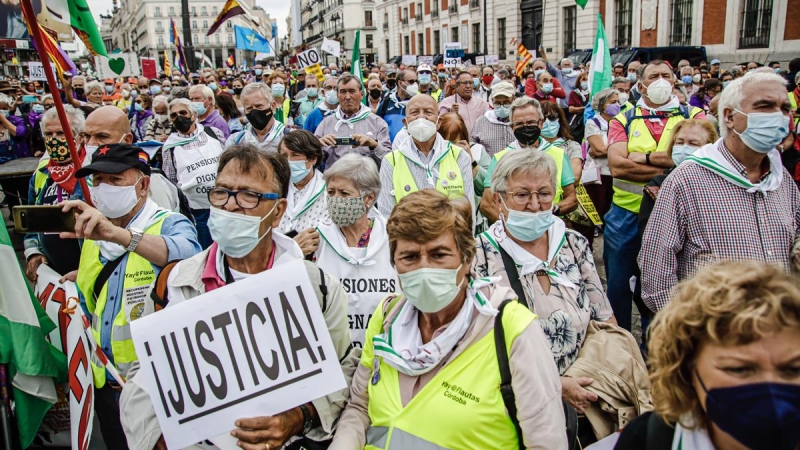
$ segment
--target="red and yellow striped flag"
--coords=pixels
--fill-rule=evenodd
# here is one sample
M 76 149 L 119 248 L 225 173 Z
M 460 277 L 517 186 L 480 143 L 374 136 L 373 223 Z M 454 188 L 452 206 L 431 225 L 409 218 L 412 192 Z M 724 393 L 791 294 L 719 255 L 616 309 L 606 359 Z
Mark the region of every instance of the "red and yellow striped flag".
M 170 60 L 167 50 L 164 50 L 164 74 L 171 78 L 172 74 Z
M 524 45 L 520 42 L 517 48 L 518 57 L 517 55 L 516 72 L 518 77 L 522 77 L 525 69 L 533 57 Z

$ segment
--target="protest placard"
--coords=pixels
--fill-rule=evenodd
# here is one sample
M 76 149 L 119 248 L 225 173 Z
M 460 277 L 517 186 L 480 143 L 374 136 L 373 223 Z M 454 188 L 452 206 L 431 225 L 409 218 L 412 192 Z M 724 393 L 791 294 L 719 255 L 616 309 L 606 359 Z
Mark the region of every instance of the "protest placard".
M 499 56 L 497 55 L 486 55 L 485 60 L 486 65 L 495 65 L 499 64 Z
M 443 61 L 444 67 L 456 67 L 461 64 L 461 60 L 464 54 L 464 51 L 461 47 L 460 42 L 453 42 L 444 44 L 445 54 Z
M 406 65 L 407 66 L 412 66 L 417 64 L 417 59 L 416 55 L 402 55 L 402 64 Z
M 325 79 L 320 64 L 315 64 L 304 69 L 307 74 L 316 76 L 321 86 Z
M 274 415 L 346 387 L 341 368 L 317 299 L 302 261 L 295 261 L 237 282 L 131 322 L 132 335 L 141 366 L 139 376 L 149 394 L 168 448 L 181 448 L 229 432 L 237 419 Z
M 341 43 L 336 40 L 331 40 L 325 37 L 321 46 L 321 50 L 334 56 L 338 58 L 341 54 Z
M 417 58 L 418 60 L 419 65 L 426 64 L 430 66 L 434 65 L 433 64 L 434 59 L 432 55 L 422 55 Z
M 483 56 L 476 56 L 475 60 L 475 64 L 478 65 L 483 65 L 485 62 L 485 57 Z
M 297 56 L 298 67 L 302 69 L 311 66 L 315 64 L 321 64 L 322 60 L 318 51 L 314 48 L 312 48 L 298 54 Z
M 158 78 L 158 73 L 157 60 L 154 58 L 141 57 L 140 62 L 142 70 L 142 75 L 147 78 L 152 79 Z
M 103 56 L 95 56 L 95 66 L 100 78 L 115 78 L 141 75 L 141 73 L 138 56 L 134 53 L 130 52 L 128 53 L 119 53 L 111 54 L 107 57 Z
M 29 79 L 33 81 L 46 81 L 46 76 L 44 72 L 43 64 L 40 62 L 28 62 L 29 75 Z M 51 63 L 52 73 L 56 74 L 57 73 L 55 64 Z

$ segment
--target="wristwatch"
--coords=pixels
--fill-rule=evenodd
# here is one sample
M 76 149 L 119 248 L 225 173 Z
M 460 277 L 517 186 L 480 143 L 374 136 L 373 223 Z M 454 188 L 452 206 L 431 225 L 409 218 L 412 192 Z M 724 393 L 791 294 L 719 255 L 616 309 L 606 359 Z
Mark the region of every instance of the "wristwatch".
M 129 252 L 134 252 L 138 245 L 143 235 L 143 230 L 137 229 L 132 227 L 127 230 L 131 233 L 131 239 L 130 243 L 126 249 Z
M 313 429 L 313 419 L 309 409 L 304 403 L 299 406 L 303 415 L 303 426 L 302 435 L 305 436 Z

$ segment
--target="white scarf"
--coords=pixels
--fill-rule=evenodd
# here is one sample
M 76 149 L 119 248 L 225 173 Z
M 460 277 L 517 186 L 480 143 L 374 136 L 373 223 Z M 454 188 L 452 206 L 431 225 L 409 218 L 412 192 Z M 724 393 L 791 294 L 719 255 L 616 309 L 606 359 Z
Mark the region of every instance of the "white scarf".
M 504 224 L 505 219 L 501 213 L 501 219 L 494 223 L 484 234 L 502 248 L 518 266 L 518 271 L 520 278 L 528 274 L 544 269 L 553 283 L 574 289 L 579 288 L 565 276 L 556 272 L 550 264 L 566 243 L 566 224 L 556 216 L 553 224 L 548 230 L 548 254 L 547 261 L 543 261 L 521 247 L 507 235 Z
M 644 98 L 644 96 L 642 96 L 637 103 L 635 107 L 640 107 L 646 113 L 650 115 L 656 115 L 657 112 L 671 112 L 677 110 L 680 106 L 680 102 L 676 96 L 672 96 L 666 104 L 656 108 L 652 108 L 646 105 Z M 663 124 L 662 117 L 658 117 L 654 118 L 647 119 L 648 121 Z
M 686 162 L 697 164 L 714 173 L 736 186 L 743 188 L 749 193 L 761 192 L 765 194 L 767 192 L 776 190 L 781 186 L 783 179 L 783 168 L 780 153 L 775 149 L 770 150 L 767 154 L 770 165 L 770 171 L 765 180 L 755 184 L 749 181 L 749 179 L 741 175 L 737 169 L 721 154 L 721 146 L 724 145 L 721 137 L 716 143 L 706 145 L 697 150 L 694 154 L 686 158 Z
M 370 116 L 372 113 L 370 108 L 360 103 L 360 108 L 351 118 L 347 119 L 344 118 L 344 114 L 341 109 L 341 105 L 334 113 L 334 117 L 338 120 L 333 130 L 338 132 L 339 128 L 343 125 L 347 125 L 350 129 L 350 130 L 354 130 L 354 124 L 363 120 Z
M 450 143 L 437 133 L 433 147 L 431 150 L 429 162 L 424 164 L 420 157 L 420 152 L 413 139 L 410 135 L 398 145 L 398 149 L 409 161 L 426 170 L 426 178 L 430 188 L 435 188 L 436 182 L 440 177 L 438 170 L 435 168 L 439 162 L 450 148 Z
M 499 119 L 496 115 L 495 111 L 493 110 L 489 110 L 484 113 L 484 117 L 491 123 L 499 125 L 502 125 L 507 127 L 511 125 L 509 121 L 504 122 Z
M 419 311 L 408 301 L 404 302 L 391 325 L 389 331 L 373 336 L 374 356 L 380 356 L 388 365 L 409 376 L 418 376 L 428 372 L 437 366 L 456 346 L 468 331 L 475 310 L 484 315 L 495 316 L 497 311 L 478 289 L 494 283 L 499 279 L 482 278 L 470 281 L 463 306 L 452 322 L 446 326 L 445 330 L 426 344 L 423 344 L 418 322 Z
M 163 145 L 163 150 L 185 145 L 196 141 L 204 130 L 204 126 L 197 120 L 195 123 L 195 130 L 192 134 L 188 135 L 184 135 L 178 132 L 171 133 Z
M 162 218 L 168 211 L 159 207 L 155 202 L 148 198 L 140 211 L 134 218 L 125 228 L 129 229 L 133 227 L 141 230 L 145 230 Z M 123 255 L 126 251 L 125 247 L 115 243 L 107 241 L 97 241 L 102 256 L 109 261 L 114 260 Z
M 246 128 L 245 133 L 250 133 L 256 142 L 262 143 L 271 142 L 277 139 L 279 140 L 282 136 L 285 128 L 284 124 L 277 120 L 274 120 L 273 125 L 269 133 L 265 136 L 263 140 L 259 140 L 257 135 L 251 124 L 248 124 Z
M 540 143 L 535 149 L 540 151 L 544 151 L 552 145 L 543 138 L 540 138 Z M 533 147 L 522 147 L 517 139 L 509 145 L 509 149 L 516 150 L 529 149 L 533 149 Z
M 329 218 L 319 224 L 316 228 L 321 237 L 325 240 L 334 252 L 345 261 L 352 265 L 359 266 L 371 266 L 377 263 L 376 259 L 388 244 L 388 235 L 386 231 L 387 221 L 373 206 L 368 212 L 368 218 L 373 219 L 374 221 L 368 244 L 365 252 L 356 258 L 353 252 L 340 228 L 335 224 Z
M 295 223 L 315 202 L 323 193 L 326 187 L 321 173 L 315 169 L 313 177 L 305 187 L 300 197 L 295 204 L 294 193 L 298 191 L 294 184 L 290 182 L 289 191 L 287 197 L 287 210 L 285 214 L 291 226 L 290 229 L 294 229 Z

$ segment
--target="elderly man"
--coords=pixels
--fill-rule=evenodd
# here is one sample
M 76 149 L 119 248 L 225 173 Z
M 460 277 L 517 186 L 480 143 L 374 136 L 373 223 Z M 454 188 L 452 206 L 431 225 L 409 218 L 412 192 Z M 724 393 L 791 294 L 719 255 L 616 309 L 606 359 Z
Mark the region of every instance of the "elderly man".
M 28 205 L 56 205 L 68 199 L 83 199 L 83 194 L 75 176 L 76 169 L 70 155 L 66 138 L 55 108 L 51 108 L 42 115 L 41 127 L 48 157 L 42 159 L 31 177 L 28 192 Z M 25 236 L 24 244 L 27 263 L 26 276 L 35 283 L 37 270 L 40 264 L 47 264 L 54 270 L 62 275 L 78 269 L 80 254 L 80 246 L 78 241 L 60 239 L 57 235 L 41 233 L 32 233 Z M 76 139 L 84 133 L 85 119 L 82 110 L 65 105 L 66 115 L 73 135 Z M 79 158 L 86 154 L 81 142 L 76 142 L 79 148 Z
M 512 101 L 510 114 L 511 128 L 516 139 L 504 150 L 494 155 L 484 181 L 484 193 L 480 205 L 480 210 L 490 223 L 498 220 L 500 212 L 499 205 L 495 202 L 490 188 L 492 176 L 497 163 L 510 151 L 542 151 L 550 155 L 556 163 L 557 175 L 557 183 L 555 196 L 553 202 L 555 215 L 564 215 L 576 209 L 578 205 L 576 192 L 574 187 L 575 177 L 567 153 L 563 148 L 550 144 L 540 136 L 543 119 L 540 103 L 536 100 L 529 97 L 522 97 Z
M 492 88 L 495 78 L 494 75 L 494 70 L 491 66 L 487 66 L 482 69 L 482 74 L 480 80 L 478 91 L 478 96 L 486 102 L 490 102 L 491 98 Z
M 156 289 L 153 295 L 167 302 L 168 308 L 229 284 L 290 262 L 303 260 L 303 253 L 294 241 L 272 230 L 277 228 L 287 208 L 286 198 L 290 181 L 290 170 L 286 159 L 274 152 L 263 152 L 253 145 L 245 144 L 229 147 L 220 157 L 215 187 L 207 194 L 212 206 L 210 223 L 214 244 L 207 250 L 187 260 L 168 266 L 161 277 L 166 277 L 165 289 Z M 243 448 L 280 449 L 290 438 L 297 436 L 306 448 L 318 448 L 316 442 L 331 438 L 348 391 L 344 389 L 270 417 L 241 418 L 237 422 L 240 427 L 231 432 Z M 304 266 L 313 287 L 338 358 L 345 365 L 350 365 L 348 355 L 352 347 L 347 317 L 348 298 L 339 281 L 325 273 L 310 262 L 304 262 Z M 145 449 L 162 448 L 161 432 L 150 397 L 135 374 L 127 383 L 121 397 L 123 426 L 132 448 Z M 255 218 L 259 223 L 251 236 L 233 236 L 229 231 L 250 223 Z
M 303 128 L 307 118 L 312 111 L 320 105 L 323 101 L 321 94 L 320 84 L 316 76 L 308 76 L 304 82 L 305 89 L 298 92 L 301 98 L 293 97 L 292 114 L 295 126 Z
M 619 112 L 625 112 L 630 109 L 634 107 L 632 100 L 630 96 L 631 92 L 631 87 L 632 83 L 628 78 L 622 77 L 618 77 L 612 80 L 611 88 L 619 91 L 619 103 L 621 107 Z
M 384 98 L 378 108 L 376 114 L 380 117 L 385 120 L 389 128 L 389 136 L 390 142 L 394 142 L 397 135 L 404 128 L 403 121 L 405 117 L 407 104 L 410 98 L 419 93 L 419 88 L 417 76 L 415 72 L 411 70 L 402 70 L 397 75 L 397 90 Z
M 146 290 L 155 280 L 162 267 L 169 261 L 189 258 L 200 251 L 194 227 L 184 216 L 159 208 L 147 195 L 151 170 L 147 162 L 147 154 L 137 147 L 127 144 L 100 145 L 92 163 L 74 173 L 79 178 L 92 174 L 92 198 L 97 210 L 78 200 L 70 200 L 64 203 L 63 212 L 75 212 L 76 223 L 74 232 L 60 234 L 61 239 L 77 238 L 83 240 L 76 282 L 82 297 L 81 302 L 90 315 L 95 340 L 122 377 L 127 378 L 130 367 L 137 359 L 128 324 L 154 308 Z M 95 410 L 106 446 L 110 448 L 128 448 L 120 423 L 118 398 L 120 387 L 102 365 L 96 365 L 92 359 L 95 391 Z
M 153 119 L 149 125 L 145 136 L 145 140 L 155 140 L 161 142 L 165 142 L 172 130 L 172 125 L 169 118 L 167 97 L 164 95 L 158 95 L 154 97 L 152 108 L 154 114 Z
M 619 62 L 614 65 L 614 66 L 612 70 L 613 77 L 621 77 L 625 76 L 624 64 L 620 62 Z
M 456 94 L 445 98 L 439 105 L 439 115 L 452 111 L 459 114 L 466 124 L 468 131 L 471 131 L 479 117 L 489 110 L 489 104 L 484 100 L 473 94 L 475 90 L 472 76 L 467 72 L 460 72 L 457 77 L 456 82 Z
M 252 83 L 243 88 L 241 97 L 248 123 L 244 130 L 231 135 L 226 142 L 225 148 L 235 144 L 248 143 L 256 145 L 263 151 L 277 152 L 280 140 L 287 131 L 283 123 L 275 119 L 274 114 L 278 105 L 274 101 L 271 88 L 266 83 Z
M 515 98 L 515 87 L 509 82 L 505 81 L 495 84 L 491 91 L 491 100 L 493 109 L 487 111 L 476 122 L 471 133 L 471 137 L 474 142 L 484 146 L 488 155 L 492 156 L 506 148 L 515 140 L 513 131 L 510 127 L 510 112 L 512 102 Z
M 442 99 L 443 89 L 435 84 L 433 78 L 433 72 L 431 67 L 426 64 L 420 64 L 416 71 L 419 88 L 419 92 L 430 96 L 438 102 Z
M 630 280 L 634 276 L 638 276 L 638 268 L 635 261 L 641 246 L 638 229 L 638 217 L 644 184 L 674 165 L 667 149 L 672 140 L 672 130 L 677 123 L 688 118 L 706 118 L 702 109 L 681 106 L 678 99 L 672 95 L 674 76 L 669 65 L 665 61 L 655 60 L 644 67 L 638 85 L 642 96 L 635 108 L 620 114 L 610 121 L 608 137 L 608 161 L 613 180 L 613 196 L 611 208 L 605 216 L 604 249 L 604 258 L 608 280 L 608 296 L 620 326 L 630 331 L 633 295 Z
M 148 93 L 149 91 L 150 81 L 147 77 L 141 76 L 139 76 L 137 82 L 138 80 L 138 92 L 141 93 Z
M 378 209 L 386 218 L 390 215 L 393 208 L 401 199 L 412 192 L 422 189 L 434 188 L 442 193 L 465 196 L 471 202 L 474 218 L 475 204 L 472 166 L 472 159 L 468 149 L 463 149 L 446 140 L 435 131 L 439 116 L 436 102 L 429 96 L 416 96 L 409 101 L 404 122 L 407 127 L 410 138 L 403 141 L 396 150 L 385 156 L 380 168 L 381 185 L 383 186 L 378 198 Z
M 563 58 L 560 62 L 560 69 L 555 70 L 556 74 L 555 76 L 561 85 L 566 94 L 566 98 L 558 100 L 558 104 L 566 111 L 568 107 L 568 100 L 572 91 L 576 88 L 576 83 L 579 76 L 582 72 L 578 70 L 575 70 L 573 61 L 568 58 Z
M 192 102 L 195 110 L 202 125 L 216 128 L 221 131 L 226 139 L 230 136 L 230 131 L 228 123 L 219 113 L 215 107 L 216 103 L 214 92 L 208 86 L 202 85 L 192 86 L 189 90 L 189 98 Z
M 370 157 L 379 162 L 391 149 L 391 144 L 389 138 L 389 129 L 385 120 L 371 112 L 370 108 L 362 104 L 363 92 L 363 86 L 361 80 L 351 75 L 345 75 L 339 79 L 337 87 L 339 107 L 333 114 L 326 117 L 314 133 L 320 140 L 323 145 L 323 151 L 328 155 L 325 164 L 327 168 L 332 165 L 344 154 L 355 152 Z M 350 138 L 350 143 L 340 143 L 339 138 Z
M 86 84 L 86 79 L 83 75 L 78 75 L 73 77 L 71 83 L 72 92 L 74 93 L 74 99 L 83 102 L 87 102 L 88 100 L 86 96 L 85 88 Z M 111 84 L 113 87 L 113 80 L 111 80 Z
M 722 138 L 715 143 L 702 147 L 671 173 L 659 190 L 658 198 L 643 237 L 641 252 L 638 259 L 642 275 L 642 299 L 653 312 L 663 309 L 670 300 L 670 293 L 676 284 L 693 276 L 703 266 L 719 260 L 755 260 L 782 266 L 788 271 L 792 265 L 794 239 L 800 232 L 800 196 L 791 176 L 782 166 L 780 153 L 776 148 L 790 132 L 791 111 L 784 79 L 773 73 L 754 73 L 733 81 L 719 96 L 719 121 Z
M 314 133 L 323 120 L 330 115 L 337 109 L 339 102 L 337 89 L 338 77 L 329 77 L 324 80 L 320 94 L 323 102 L 317 105 L 308 115 L 303 126 L 305 130 Z

